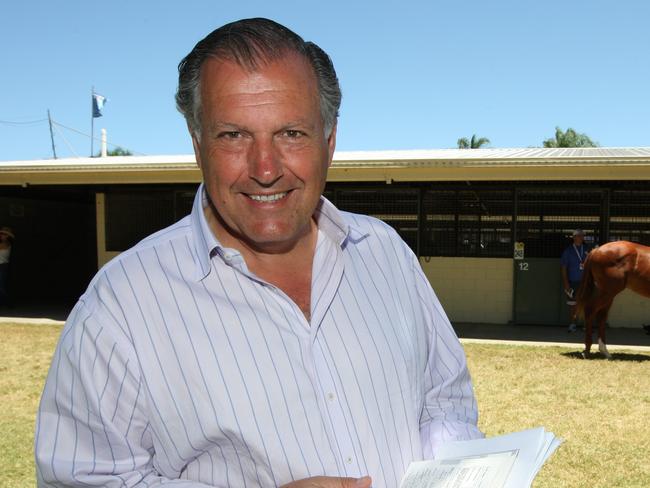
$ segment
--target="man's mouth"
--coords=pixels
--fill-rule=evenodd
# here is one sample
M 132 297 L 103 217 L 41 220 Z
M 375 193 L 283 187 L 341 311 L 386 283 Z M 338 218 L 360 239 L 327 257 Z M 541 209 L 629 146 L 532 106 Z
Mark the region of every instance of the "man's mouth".
M 282 199 L 288 195 L 288 192 L 278 192 L 280 193 L 268 194 L 246 194 L 249 198 L 255 201 L 262 202 L 274 202 Z

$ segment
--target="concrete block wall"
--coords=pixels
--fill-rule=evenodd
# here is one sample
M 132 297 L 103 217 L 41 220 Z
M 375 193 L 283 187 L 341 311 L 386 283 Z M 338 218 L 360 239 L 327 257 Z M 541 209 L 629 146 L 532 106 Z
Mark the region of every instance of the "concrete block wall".
M 611 327 L 626 327 L 637 328 L 644 324 L 650 324 L 650 299 L 641 296 L 629 290 L 623 290 L 615 299 L 609 314 L 609 323 Z
M 513 295 L 513 268 L 512 259 L 502 258 L 433 257 L 419 259 L 425 273 L 451 321 L 500 324 L 506 324 L 512 320 Z M 611 309 L 608 321 L 611 327 L 629 327 L 634 328 L 650 323 L 650 299 L 641 296 L 626 290 L 617 296 Z
M 513 278 L 513 268 L 512 259 L 494 258 L 422 257 L 420 262 L 423 269 L 451 321 L 501 324 L 505 324 L 512 320 Z

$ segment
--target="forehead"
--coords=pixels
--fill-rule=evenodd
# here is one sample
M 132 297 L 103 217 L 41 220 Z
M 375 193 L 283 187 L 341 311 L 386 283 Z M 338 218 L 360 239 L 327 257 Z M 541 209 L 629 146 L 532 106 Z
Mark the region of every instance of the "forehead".
M 259 60 L 254 68 L 244 66 L 232 60 L 219 58 L 208 58 L 203 64 L 201 71 L 201 97 L 203 102 L 221 100 L 233 97 L 251 97 L 269 95 L 283 95 L 312 98 L 318 97 L 318 84 L 313 68 L 304 57 L 296 53 L 290 52 L 280 58 L 272 60 Z

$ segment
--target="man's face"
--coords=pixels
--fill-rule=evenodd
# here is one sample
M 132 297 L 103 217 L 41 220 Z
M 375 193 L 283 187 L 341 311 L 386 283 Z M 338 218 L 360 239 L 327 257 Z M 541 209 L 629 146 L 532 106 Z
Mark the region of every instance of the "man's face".
M 582 245 L 584 241 L 584 235 L 580 234 L 576 234 L 578 235 L 573 236 L 573 240 L 575 245 Z
M 251 72 L 231 61 L 214 59 L 205 60 L 201 73 L 201 140 L 193 135 L 194 149 L 213 208 L 215 220 L 208 217 L 219 240 L 234 238 L 256 250 L 275 252 L 291 249 L 311 229 L 311 218 L 323 190 L 335 147 L 335 131 L 326 139 L 320 109 L 317 81 L 312 69 L 306 60 L 296 54 L 290 53 L 279 60 L 261 64 L 256 71 Z

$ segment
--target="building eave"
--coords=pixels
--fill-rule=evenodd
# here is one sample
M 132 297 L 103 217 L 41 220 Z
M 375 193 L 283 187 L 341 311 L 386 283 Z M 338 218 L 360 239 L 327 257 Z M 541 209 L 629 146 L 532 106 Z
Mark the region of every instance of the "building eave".
M 650 180 L 650 148 L 588 148 L 580 149 L 513 148 L 503 149 L 460 150 L 454 149 L 430 150 L 336 152 L 327 180 L 333 182 L 368 181 L 396 182 L 401 181 L 485 181 L 636 180 Z M 15 161 L 0 163 L 0 185 L 72 185 L 194 183 L 200 182 L 201 176 L 193 155 L 174 155 L 170 156 L 120 156 L 104 158 L 74 158 L 55 160 Z

